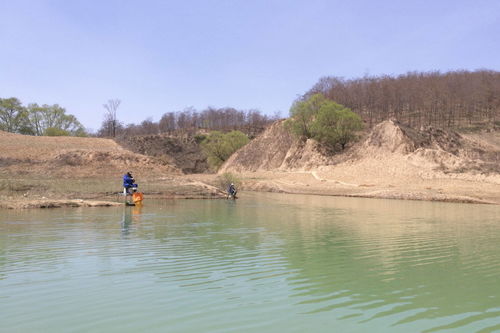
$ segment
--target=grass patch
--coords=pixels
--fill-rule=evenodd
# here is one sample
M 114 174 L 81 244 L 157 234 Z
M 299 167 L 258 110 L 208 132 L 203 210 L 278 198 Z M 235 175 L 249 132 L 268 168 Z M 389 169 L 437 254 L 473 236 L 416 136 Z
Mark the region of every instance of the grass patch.
M 122 187 L 117 186 L 117 182 L 113 182 L 105 179 L 94 179 L 90 180 L 74 179 L 52 179 L 30 178 L 8 178 L 0 179 L 0 195 L 8 197 L 36 197 L 59 198 L 94 198 L 103 196 L 113 192 L 119 191 Z

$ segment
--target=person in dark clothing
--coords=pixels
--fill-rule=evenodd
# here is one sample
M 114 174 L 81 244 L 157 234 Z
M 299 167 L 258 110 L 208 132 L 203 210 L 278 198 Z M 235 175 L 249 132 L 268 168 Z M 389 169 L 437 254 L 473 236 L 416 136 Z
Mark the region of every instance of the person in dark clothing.
M 236 195 L 237 191 L 233 183 L 231 183 L 228 187 L 228 191 L 227 189 L 228 194 L 228 198 L 231 197 L 235 199 L 236 199 Z
M 125 195 L 130 195 L 132 191 L 137 190 L 138 185 L 136 183 L 135 185 L 135 180 L 131 173 L 132 172 L 127 172 L 123 177 L 123 183 L 124 191 Z

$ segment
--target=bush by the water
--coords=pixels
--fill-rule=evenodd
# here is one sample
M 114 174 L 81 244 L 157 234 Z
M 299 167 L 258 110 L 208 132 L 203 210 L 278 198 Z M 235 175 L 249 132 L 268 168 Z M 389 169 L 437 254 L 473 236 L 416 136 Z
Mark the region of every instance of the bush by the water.
M 297 101 L 290 110 L 291 118 L 287 120 L 286 126 L 295 134 L 301 137 L 312 138 L 332 148 L 339 146 L 343 149 L 350 142 L 356 139 L 356 132 L 362 129 L 362 121 L 360 117 L 349 109 L 326 98 L 321 94 L 315 94 L 305 100 Z

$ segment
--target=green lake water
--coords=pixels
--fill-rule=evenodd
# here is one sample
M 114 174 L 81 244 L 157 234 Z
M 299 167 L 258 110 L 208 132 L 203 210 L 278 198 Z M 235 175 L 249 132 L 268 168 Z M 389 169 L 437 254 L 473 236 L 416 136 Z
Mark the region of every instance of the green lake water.
M 9 211 L 0 211 L 0 332 L 491 332 L 500 331 L 500 207 L 496 206 L 272 194 L 250 193 L 236 201 L 212 200 L 145 201 L 144 207 L 91 208 Z

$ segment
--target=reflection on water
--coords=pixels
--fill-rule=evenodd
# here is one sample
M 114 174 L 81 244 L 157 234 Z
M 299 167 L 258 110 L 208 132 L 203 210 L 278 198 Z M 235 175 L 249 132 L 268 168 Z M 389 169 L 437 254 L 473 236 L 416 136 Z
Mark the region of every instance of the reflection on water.
M 142 210 L 142 204 L 134 206 L 127 206 L 123 209 L 122 222 L 122 233 L 124 236 L 129 234 L 130 233 L 130 229 L 133 222 L 136 224 L 140 223 L 140 221 Z
M 1 211 L 0 228 L 0 332 L 27 331 L 206 332 L 234 331 L 241 332 L 353 332 L 491 332 L 500 330 L 500 290 L 498 283 L 500 272 L 500 207 L 492 206 L 266 194 L 250 194 L 237 201 L 186 200 L 182 201 L 147 202 L 143 207 L 133 207 L 23 211 Z

